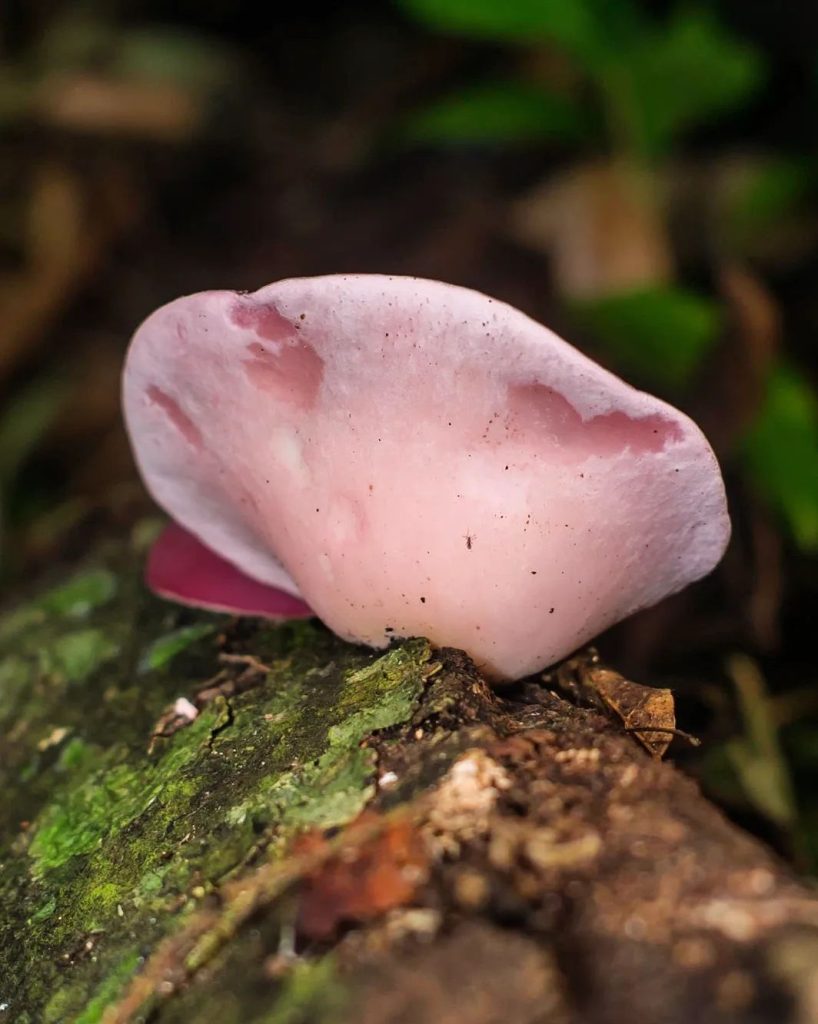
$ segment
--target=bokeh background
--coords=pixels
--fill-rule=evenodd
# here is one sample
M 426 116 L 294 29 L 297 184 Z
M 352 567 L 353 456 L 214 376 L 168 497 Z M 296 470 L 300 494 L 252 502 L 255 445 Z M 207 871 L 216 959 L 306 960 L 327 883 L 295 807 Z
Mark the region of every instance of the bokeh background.
M 521 307 L 616 371 L 686 410 L 700 422 L 719 455 L 727 479 L 736 533 L 727 556 L 711 579 L 614 630 L 599 642 L 604 655 L 637 679 L 675 687 L 681 725 L 703 740 L 697 749 L 675 742 L 672 754 L 732 816 L 773 843 L 802 870 L 818 871 L 818 534 L 818 14 L 807 0 L 780 7 L 765 0 L 358 0 L 329 8 L 207 0 L 5 0 L 0 16 L 0 579 L 3 601 L 13 601 L 36 577 L 80 556 L 101 536 L 128 531 L 150 507 L 134 472 L 119 414 L 118 375 L 129 335 L 152 308 L 181 294 L 212 287 L 252 289 L 282 277 L 344 271 L 423 275 L 475 287 Z

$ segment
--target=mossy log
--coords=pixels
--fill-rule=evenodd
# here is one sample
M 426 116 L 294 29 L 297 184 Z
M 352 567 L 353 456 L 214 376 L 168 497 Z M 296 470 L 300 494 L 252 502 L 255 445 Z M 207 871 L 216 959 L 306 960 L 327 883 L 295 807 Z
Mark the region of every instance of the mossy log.
M 157 1022 L 195 1024 L 569 1024 L 818 1021 L 818 899 L 773 854 L 728 823 L 681 773 L 651 757 L 614 719 L 571 703 L 537 682 L 494 693 L 466 657 L 414 639 L 378 653 L 343 644 L 314 622 L 274 626 L 175 609 L 150 597 L 140 583 L 137 551 L 113 548 L 66 581 L 0 620 L 0 1024 Z

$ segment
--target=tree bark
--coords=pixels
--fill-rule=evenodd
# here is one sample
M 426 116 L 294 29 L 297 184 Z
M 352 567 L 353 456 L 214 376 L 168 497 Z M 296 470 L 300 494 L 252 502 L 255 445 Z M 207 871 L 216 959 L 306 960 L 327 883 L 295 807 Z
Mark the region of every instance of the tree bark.
M 818 899 L 773 854 L 729 823 L 677 770 L 653 758 L 614 717 L 575 705 L 537 681 L 495 693 L 463 654 L 412 640 L 378 653 L 342 643 L 315 623 L 273 626 L 175 609 L 146 595 L 138 577 L 139 552 L 115 547 L 67 581 L 0 620 L 0 1023 L 119 1022 L 282 1024 L 624 1024 L 807 1022 L 818 1019 Z

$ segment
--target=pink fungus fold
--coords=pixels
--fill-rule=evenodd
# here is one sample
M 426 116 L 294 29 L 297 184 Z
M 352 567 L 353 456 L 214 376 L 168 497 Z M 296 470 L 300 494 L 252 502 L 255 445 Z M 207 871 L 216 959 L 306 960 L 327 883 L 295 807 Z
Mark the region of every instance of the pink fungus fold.
M 274 619 L 306 618 L 312 615 L 310 608 L 298 597 L 249 577 L 201 543 L 197 538 L 175 522 L 165 527 L 151 548 L 146 568 L 146 580 L 151 589 L 163 596 L 189 605 L 219 611 L 235 612 Z

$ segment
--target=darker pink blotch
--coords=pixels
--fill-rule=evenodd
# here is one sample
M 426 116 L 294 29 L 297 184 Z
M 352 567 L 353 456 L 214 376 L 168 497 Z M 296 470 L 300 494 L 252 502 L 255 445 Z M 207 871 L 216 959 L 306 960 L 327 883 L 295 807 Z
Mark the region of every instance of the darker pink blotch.
M 308 605 L 293 595 L 250 578 L 204 545 L 192 534 L 176 523 L 169 523 L 150 549 L 146 570 L 146 581 L 151 590 L 160 595 L 196 607 L 273 619 L 308 618 L 313 614 Z

